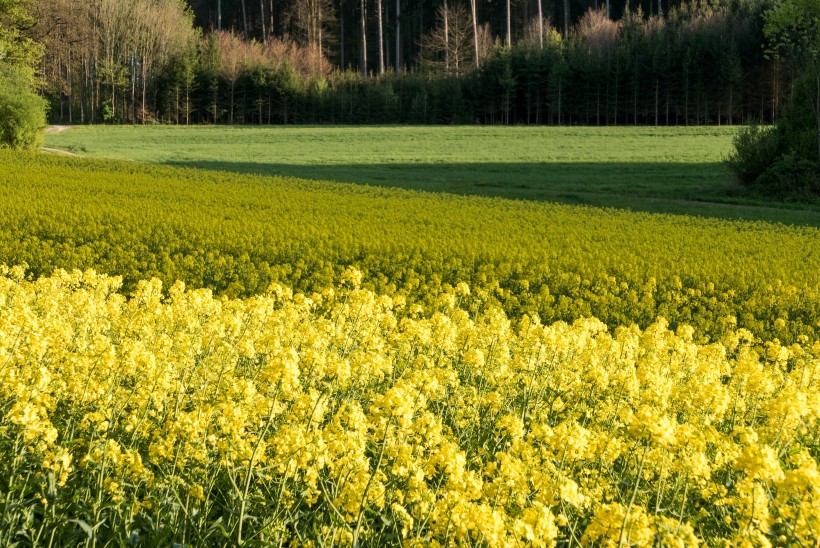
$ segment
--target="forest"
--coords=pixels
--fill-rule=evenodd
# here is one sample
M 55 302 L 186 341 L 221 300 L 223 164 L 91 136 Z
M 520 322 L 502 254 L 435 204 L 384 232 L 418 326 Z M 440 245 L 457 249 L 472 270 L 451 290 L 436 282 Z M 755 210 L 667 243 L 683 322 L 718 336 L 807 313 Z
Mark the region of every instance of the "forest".
M 789 93 L 792 73 L 782 61 L 765 53 L 764 15 L 772 0 L 716 0 L 705 2 L 550 0 L 275 0 L 43 0 L 30 4 L 34 22 L 26 32 L 45 49 L 40 62 L 41 92 L 50 102 L 50 121 L 66 123 L 212 123 L 271 124 L 316 123 L 447 123 L 633 125 L 731 124 L 775 120 Z

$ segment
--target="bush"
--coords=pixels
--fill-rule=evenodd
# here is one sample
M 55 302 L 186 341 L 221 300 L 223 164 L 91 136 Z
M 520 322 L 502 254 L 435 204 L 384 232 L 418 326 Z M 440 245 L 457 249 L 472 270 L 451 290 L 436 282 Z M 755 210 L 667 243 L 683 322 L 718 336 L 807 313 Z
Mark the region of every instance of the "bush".
M 793 94 L 784 106 L 776 126 L 767 127 L 753 126 L 742 129 L 734 139 L 734 150 L 727 159 L 727 164 L 740 183 L 753 189 L 760 194 L 804 200 L 820 198 L 820 158 L 817 151 L 817 137 L 814 114 L 811 109 L 811 97 L 814 92 L 806 77 L 796 80 Z
M 741 129 L 734 139 L 734 150 L 726 160 L 729 167 L 741 183 L 749 186 L 756 185 L 761 175 L 775 163 L 779 156 L 779 141 L 777 128 L 772 126 L 759 126 L 755 125 Z
M 30 149 L 43 145 L 43 132 L 46 122 L 46 101 L 34 93 L 30 88 L 24 73 L 19 69 L 0 65 L 0 148 L 19 148 Z
M 805 159 L 795 153 L 791 152 L 782 156 L 778 159 L 758 177 L 756 186 L 763 191 L 768 194 L 801 198 L 812 198 L 820 195 L 820 163 Z

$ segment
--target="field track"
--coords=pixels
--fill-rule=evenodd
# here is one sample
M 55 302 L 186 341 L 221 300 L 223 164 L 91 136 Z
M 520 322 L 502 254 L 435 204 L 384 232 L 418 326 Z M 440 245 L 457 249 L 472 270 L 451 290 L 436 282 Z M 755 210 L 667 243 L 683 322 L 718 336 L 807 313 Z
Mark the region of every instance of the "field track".
M 53 125 L 47 127 L 45 131 L 46 135 L 51 135 L 61 133 L 67 130 L 71 129 L 72 126 L 62 125 Z M 77 156 L 77 154 L 69 151 L 57 148 L 46 147 L 42 147 L 41 150 L 47 153 L 60 155 L 73 156 Z

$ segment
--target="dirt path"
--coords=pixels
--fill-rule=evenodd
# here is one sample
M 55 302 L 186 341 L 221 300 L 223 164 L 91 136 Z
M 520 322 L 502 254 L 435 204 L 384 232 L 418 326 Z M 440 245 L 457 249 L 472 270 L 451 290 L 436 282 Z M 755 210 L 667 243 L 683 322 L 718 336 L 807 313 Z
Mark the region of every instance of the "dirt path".
M 69 129 L 73 126 L 63 125 L 51 125 L 53 126 L 48 126 L 45 131 L 46 134 L 51 134 L 60 133 Z
M 64 125 L 53 125 L 49 126 L 45 129 L 45 133 L 48 135 L 60 133 L 68 130 L 72 128 L 72 126 Z M 42 147 L 41 151 L 47 153 L 68 156 L 78 156 L 78 154 L 65 150 L 61 149 L 46 147 Z
M 46 147 L 42 147 L 40 150 L 43 152 L 53 154 L 68 156 L 80 156 L 72 152 L 66 150 Z

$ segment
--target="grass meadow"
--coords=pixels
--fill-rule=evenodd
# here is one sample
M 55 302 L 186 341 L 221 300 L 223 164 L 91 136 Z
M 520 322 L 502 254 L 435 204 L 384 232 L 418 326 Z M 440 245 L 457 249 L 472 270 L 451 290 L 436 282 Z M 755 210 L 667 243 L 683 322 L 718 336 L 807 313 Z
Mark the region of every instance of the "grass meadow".
M 596 127 L 491 127 L 469 126 L 441 127 L 240 127 L 209 126 L 184 127 L 86 126 L 47 136 L 47 145 L 91 157 L 130 160 L 206 169 L 396 187 L 418 190 L 624 208 L 640 211 L 691 214 L 732 219 L 759 219 L 793 224 L 820 225 L 820 206 L 776 203 L 744 195 L 732 181 L 721 160 L 730 152 L 736 127 Z

